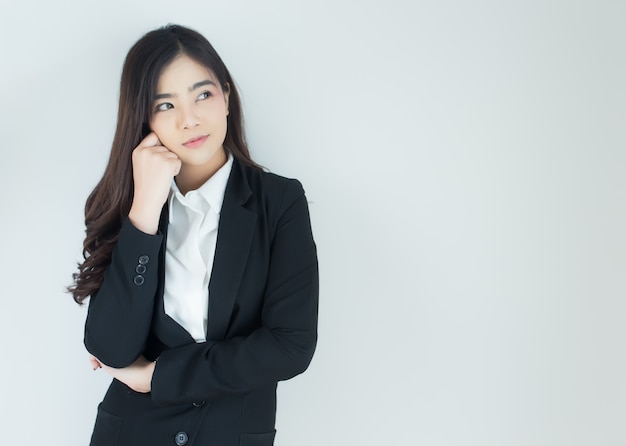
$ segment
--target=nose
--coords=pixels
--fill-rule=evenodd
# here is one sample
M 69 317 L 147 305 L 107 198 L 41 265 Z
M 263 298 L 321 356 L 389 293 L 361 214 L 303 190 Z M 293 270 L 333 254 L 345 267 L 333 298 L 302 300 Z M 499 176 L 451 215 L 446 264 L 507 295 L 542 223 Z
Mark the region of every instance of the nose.
M 179 126 L 183 129 L 190 129 L 195 127 L 199 125 L 199 120 L 197 115 L 192 107 L 185 107 L 181 110 L 179 118 L 180 120 Z

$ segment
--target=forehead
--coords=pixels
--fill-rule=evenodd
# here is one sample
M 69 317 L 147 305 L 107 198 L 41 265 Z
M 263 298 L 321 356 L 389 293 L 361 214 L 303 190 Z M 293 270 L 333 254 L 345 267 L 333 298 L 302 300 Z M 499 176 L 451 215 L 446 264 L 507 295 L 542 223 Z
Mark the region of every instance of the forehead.
M 194 84 L 204 80 L 210 80 L 218 84 L 217 79 L 213 72 L 203 65 L 185 55 L 179 56 L 163 69 L 163 71 L 159 77 L 157 87 L 157 93 L 174 93 L 186 90 Z

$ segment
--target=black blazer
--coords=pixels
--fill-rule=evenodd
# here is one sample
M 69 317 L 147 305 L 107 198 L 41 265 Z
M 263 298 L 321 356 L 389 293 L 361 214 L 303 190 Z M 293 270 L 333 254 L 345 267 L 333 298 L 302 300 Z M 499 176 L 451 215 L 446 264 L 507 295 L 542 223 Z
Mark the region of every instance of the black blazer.
M 152 381 L 152 393 L 136 393 L 118 380 L 113 381 L 99 407 L 91 442 L 92 446 L 183 445 L 272 445 L 275 433 L 276 383 L 303 372 L 311 361 L 317 338 L 318 276 L 316 249 L 312 235 L 306 198 L 300 182 L 250 168 L 235 160 L 227 185 L 219 224 L 215 258 L 209 286 L 210 291 L 207 342 L 196 343 L 186 330 L 164 313 L 163 294 L 165 243 L 167 232 L 167 205 L 162 215 L 159 235 L 148 235 L 138 230 L 127 220 L 123 224 L 101 287 L 90 299 L 84 339 L 87 350 L 106 364 L 117 368 L 129 365 L 141 354 L 157 362 Z

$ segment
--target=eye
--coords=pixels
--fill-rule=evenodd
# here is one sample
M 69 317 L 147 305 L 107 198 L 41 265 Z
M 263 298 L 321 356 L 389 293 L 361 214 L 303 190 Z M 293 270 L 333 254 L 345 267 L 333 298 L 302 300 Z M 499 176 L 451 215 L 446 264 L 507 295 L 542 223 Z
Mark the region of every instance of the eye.
M 210 96 L 211 98 L 211 92 L 209 91 L 204 91 L 198 96 L 198 100 L 204 100 L 209 98 Z
M 170 103 L 161 103 L 156 106 L 155 109 L 156 112 L 169 110 L 169 109 L 173 108 L 173 105 Z

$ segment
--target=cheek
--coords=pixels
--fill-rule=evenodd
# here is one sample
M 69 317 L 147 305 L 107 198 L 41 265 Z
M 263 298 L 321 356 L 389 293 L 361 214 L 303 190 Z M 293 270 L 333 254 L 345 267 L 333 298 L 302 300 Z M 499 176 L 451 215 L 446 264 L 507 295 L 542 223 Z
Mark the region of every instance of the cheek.
M 151 131 L 156 132 L 159 127 L 158 121 L 154 119 L 151 119 L 149 122 L 149 126 Z
M 150 123 L 150 127 L 153 132 L 158 136 L 161 141 L 164 138 L 168 139 L 167 138 L 169 132 L 167 130 L 168 126 L 166 120 L 162 119 L 153 119 Z

